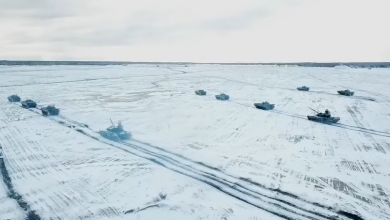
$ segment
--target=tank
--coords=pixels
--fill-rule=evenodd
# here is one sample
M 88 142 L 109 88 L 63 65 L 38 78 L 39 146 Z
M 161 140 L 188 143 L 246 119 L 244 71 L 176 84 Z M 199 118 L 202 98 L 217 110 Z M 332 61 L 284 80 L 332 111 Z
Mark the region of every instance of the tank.
M 268 102 L 263 102 L 261 103 L 254 103 L 254 106 L 258 109 L 266 110 L 270 110 L 274 109 L 275 105 L 276 104 L 271 104 Z
M 206 95 L 207 94 L 206 91 L 202 90 L 197 90 L 196 89 L 195 94 L 200 95 Z
M 26 100 L 21 102 L 22 106 L 22 107 L 27 108 L 36 108 L 37 104 L 37 103 L 30 99 L 28 99 Z
M 219 100 L 228 100 L 230 98 L 229 95 L 222 93 L 219 95 L 215 95 L 216 99 Z
M 336 123 L 341 119 L 338 117 L 331 117 L 330 112 L 329 114 L 323 113 L 318 112 L 312 109 L 314 111 L 317 113 L 315 116 L 307 116 L 309 120 L 317 122 L 330 124 L 332 123 Z
M 17 95 L 12 95 L 7 98 L 10 102 L 20 102 L 21 98 Z
M 110 140 L 115 141 L 119 141 L 121 140 L 117 134 L 111 132 L 105 131 L 99 131 L 99 134 L 103 137 Z
M 60 110 L 53 105 L 49 105 L 46 107 L 41 108 L 41 110 L 42 114 L 46 116 L 55 115 L 59 115 Z
M 347 89 L 348 90 L 340 91 L 342 90 L 338 91 L 337 91 L 340 95 L 349 96 L 353 96 L 354 94 L 355 93 L 351 91 Z
M 338 117 L 324 117 L 316 115 L 317 116 L 307 116 L 309 120 L 322 123 L 336 123 L 341 119 Z
M 309 91 L 309 87 L 303 86 L 302 87 L 298 87 L 297 90 L 302 91 Z
M 130 139 L 131 135 L 131 134 L 123 129 L 123 126 L 119 120 L 117 127 L 112 122 L 112 126 L 109 127 L 105 130 L 107 131 L 99 131 L 99 133 L 102 137 L 115 141 L 125 140 Z

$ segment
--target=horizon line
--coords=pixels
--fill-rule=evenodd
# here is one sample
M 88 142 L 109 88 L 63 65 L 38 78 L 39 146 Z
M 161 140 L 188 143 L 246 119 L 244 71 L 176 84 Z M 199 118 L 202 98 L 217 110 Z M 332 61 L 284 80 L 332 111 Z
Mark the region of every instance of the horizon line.
M 83 60 L 0 60 L 0 62 L 69 62 L 92 63 L 111 63 L 132 64 L 143 63 L 148 64 L 146 63 L 155 64 L 157 63 L 162 64 L 179 64 L 177 63 L 184 64 L 283 64 L 338 64 L 390 64 L 390 61 L 380 62 L 382 61 L 375 61 L 371 62 L 361 61 L 339 62 L 341 61 L 323 62 L 312 62 L 308 61 L 290 62 L 202 62 L 180 61 L 111 61 L 109 60 L 105 61 Z

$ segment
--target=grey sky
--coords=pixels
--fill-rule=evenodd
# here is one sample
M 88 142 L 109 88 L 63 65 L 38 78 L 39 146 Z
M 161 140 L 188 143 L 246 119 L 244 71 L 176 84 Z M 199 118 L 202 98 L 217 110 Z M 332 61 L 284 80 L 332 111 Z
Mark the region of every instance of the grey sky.
M 220 62 L 244 62 L 345 61 L 390 61 L 390 27 L 387 23 L 390 19 L 390 0 L 243 0 L 237 1 L 215 0 L 145 0 L 141 1 L 127 0 L 0 0 L 0 59 L 75 60 L 169 61 Z

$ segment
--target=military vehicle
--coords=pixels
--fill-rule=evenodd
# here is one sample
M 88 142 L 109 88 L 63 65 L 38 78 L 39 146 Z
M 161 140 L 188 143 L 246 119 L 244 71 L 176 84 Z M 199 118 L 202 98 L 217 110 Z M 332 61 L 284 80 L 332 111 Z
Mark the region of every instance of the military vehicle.
M 229 95 L 222 93 L 219 95 L 215 95 L 216 99 L 219 100 L 228 100 L 230 98 Z
M 336 123 L 341 119 L 338 117 L 331 117 L 331 116 L 330 112 L 326 110 L 325 113 L 321 113 L 310 108 L 312 110 L 317 113 L 315 116 L 307 116 L 309 120 L 322 123 L 326 123 L 330 124 L 332 123 Z
M 21 98 L 17 95 L 12 95 L 7 98 L 10 102 L 20 102 Z
M 26 100 L 21 102 L 22 106 L 23 107 L 28 109 L 29 108 L 35 108 L 37 107 L 37 103 L 30 99 L 28 99 Z
M 59 115 L 60 110 L 53 105 L 49 105 L 46 107 L 41 108 L 41 110 L 42 114 L 46 116 L 55 115 Z
M 276 104 L 270 104 L 270 103 L 266 101 L 267 102 L 258 103 L 254 103 L 254 105 L 257 109 L 266 110 L 270 110 L 274 109 L 275 105 Z
M 206 91 L 202 90 L 197 90 L 196 89 L 195 94 L 199 95 L 203 96 L 201 95 L 206 95 L 207 94 Z
M 110 140 L 117 141 L 125 140 L 130 139 L 131 135 L 131 134 L 123 129 L 123 126 L 120 121 L 119 121 L 117 126 L 116 127 L 112 121 L 111 120 L 112 126 L 108 127 L 105 131 L 99 131 L 99 133 L 101 136 Z
M 297 90 L 302 91 L 309 91 L 309 87 L 303 86 L 302 87 L 298 87 Z
M 340 95 L 349 96 L 353 96 L 354 94 L 355 93 L 351 91 L 347 89 L 348 90 L 340 91 L 342 90 L 338 91 L 337 91 Z

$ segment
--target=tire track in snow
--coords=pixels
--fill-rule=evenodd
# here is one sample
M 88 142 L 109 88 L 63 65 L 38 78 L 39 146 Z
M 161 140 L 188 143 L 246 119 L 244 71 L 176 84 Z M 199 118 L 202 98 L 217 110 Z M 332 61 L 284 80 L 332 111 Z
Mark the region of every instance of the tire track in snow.
M 154 76 L 160 76 L 162 75 L 154 74 L 150 74 L 146 75 L 142 75 L 125 77 L 112 77 L 92 78 L 85 79 L 71 80 L 60 81 L 46 82 L 30 83 L 20 84 L 4 85 L 0 85 L 0 88 L 15 87 L 29 86 L 40 85 L 62 84 L 66 83 L 79 82 L 97 81 L 102 80 L 116 80 L 121 79 L 136 78 L 140 78 Z M 172 75 L 191 74 L 193 74 L 189 72 L 185 72 L 181 73 L 173 73 L 165 74 L 164 76 Z
M 9 87 L 16 87 L 25 86 L 42 85 L 59 84 L 67 83 L 78 82 L 94 81 L 101 80 L 114 80 L 124 78 L 122 77 L 118 77 L 116 78 L 99 78 L 83 79 L 77 80 L 61 81 L 49 82 L 31 83 L 22 84 L 6 85 L 1 85 L 0 88 Z
M 29 131 L 22 132 L 5 121 L 8 119 L 1 121 L 7 125 L 1 129 L 0 141 L 10 146 L 7 154 L 14 154 L 14 159 L 18 160 L 29 161 L 27 162 L 19 163 L 15 161 L 9 161 L 6 166 L 14 172 L 15 178 L 21 179 L 31 175 L 38 182 L 47 182 L 48 175 L 52 181 L 58 184 L 61 190 L 55 191 L 50 190 L 50 187 L 44 191 L 31 188 L 29 193 L 26 193 L 23 200 L 30 201 L 29 194 L 39 194 L 39 197 L 35 196 L 35 201 L 38 199 L 41 203 L 45 203 L 44 215 L 50 212 L 50 216 L 61 219 L 65 216 L 73 216 L 69 213 L 64 213 L 63 207 L 70 207 L 76 210 L 77 214 L 83 213 L 83 216 L 87 217 L 97 213 L 101 216 L 111 217 L 116 216 L 121 213 L 108 205 L 102 208 L 96 207 L 96 210 L 90 210 L 90 202 L 101 204 L 109 204 L 107 200 L 102 196 L 89 190 L 89 186 L 82 181 L 72 180 L 66 172 L 64 165 L 58 162 L 54 163 L 56 161 L 47 149 L 42 147 L 36 142 L 32 140 L 25 140 L 21 134 Z M 34 165 L 34 161 L 41 161 L 38 165 Z M 50 200 L 45 199 L 43 198 L 50 198 Z M 30 184 L 34 184 L 33 180 Z M 68 184 L 63 185 L 65 182 Z
M 21 195 L 16 192 L 14 188 L 10 177 L 5 164 L 4 160 L 3 158 L 0 162 L 0 171 L 3 178 L 4 183 L 6 186 L 8 190 L 8 196 L 13 199 L 18 203 L 19 207 L 25 211 L 26 215 L 26 220 L 39 220 L 41 219 L 39 215 L 37 215 L 35 211 L 31 209 L 30 205 L 24 201 L 24 199 Z
M 390 137 L 390 133 L 388 132 L 365 128 L 364 127 L 361 123 L 357 126 L 353 126 L 340 123 L 333 124 L 321 123 L 325 126 L 332 126 L 336 127 L 353 131 L 355 131 L 368 134 L 373 135 L 384 137 Z M 278 110 L 275 110 L 261 111 L 257 109 L 252 106 L 229 100 L 229 101 L 225 103 L 230 103 L 243 106 L 247 108 L 249 107 L 255 111 L 265 113 L 279 114 L 291 117 L 298 118 L 303 120 L 308 121 L 307 117 L 308 116 L 302 115 L 294 114 Z M 317 122 L 313 122 L 309 121 L 311 123 L 319 123 Z
M 271 202 L 271 198 L 266 199 L 260 198 L 264 195 L 254 195 L 255 192 L 247 189 L 240 184 L 222 179 L 219 178 L 212 174 L 203 172 L 187 165 L 181 163 L 171 158 L 163 156 L 148 150 L 143 149 L 136 145 L 125 142 L 108 143 L 110 142 L 98 137 L 91 135 L 91 137 L 99 141 L 121 149 L 127 152 L 153 162 L 159 165 L 181 174 L 192 178 L 207 184 L 237 199 L 285 219 L 331 219 L 330 216 L 324 215 L 306 210 L 301 210 L 296 206 L 290 203 L 291 207 L 284 206 L 284 201 Z M 143 153 L 140 154 L 117 144 L 117 143 L 130 147 Z M 271 205 L 271 208 L 266 206 Z M 247 196 L 250 198 L 245 198 Z M 144 156 L 141 154 L 144 153 Z
M 373 142 L 374 146 L 375 149 L 379 152 L 386 154 L 386 152 L 382 146 L 372 137 L 372 135 L 366 132 L 362 133 L 369 139 Z M 354 112 L 349 106 L 347 106 L 347 110 L 350 114 L 352 118 L 359 127 L 364 127 L 362 123 L 360 121 L 355 112 L 359 113 L 357 109 L 356 107 Z
M 185 158 L 175 158 L 174 154 L 167 152 L 157 152 L 149 147 L 137 142 L 130 143 L 126 142 L 114 142 L 103 138 L 95 132 L 90 129 L 84 130 L 85 126 L 81 128 L 79 123 L 73 123 L 72 120 L 68 120 L 64 117 L 59 118 L 48 116 L 47 118 L 96 140 L 123 150 L 129 153 L 145 159 L 162 166 L 173 171 L 200 181 L 215 188 L 220 191 L 237 199 L 278 216 L 284 219 L 293 220 L 303 220 L 307 219 L 314 220 L 331 220 L 336 218 L 341 219 L 362 219 L 356 215 L 351 214 L 354 218 L 350 217 L 346 214 L 332 208 L 321 205 L 317 203 L 311 203 L 295 196 L 279 190 L 271 190 L 264 187 L 247 179 L 240 179 L 225 174 L 217 169 L 194 162 Z M 29 110 L 40 115 L 40 111 L 36 109 L 29 109 Z
M 30 205 L 29 204 L 25 202 L 25 198 L 20 195 L 15 189 L 11 179 L 8 172 L 6 164 L 7 159 L 4 156 L 4 158 L 0 160 L 0 171 L 3 178 L 4 184 L 5 184 L 7 188 L 9 193 L 8 196 L 16 201 L 22 210 L 24 210 L 26 214 L 26 220 L 39 220 L 41 219 L 39 215 L 37 215 L 35 211 L 31 209 Z M 1 127 L 0 129 L 0 133 L 2 133 L 1 129 L 6 129 L 7 126 L 6 124 L 6 127 Z M 1 114 L 5 116 L 5 115 L 2 109 L 0 110 Z M 2 135 L 0 135 L 0 140 L 2 137 Z

